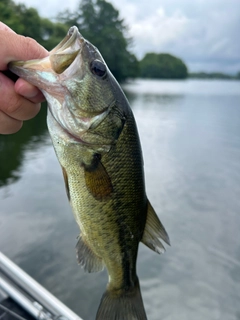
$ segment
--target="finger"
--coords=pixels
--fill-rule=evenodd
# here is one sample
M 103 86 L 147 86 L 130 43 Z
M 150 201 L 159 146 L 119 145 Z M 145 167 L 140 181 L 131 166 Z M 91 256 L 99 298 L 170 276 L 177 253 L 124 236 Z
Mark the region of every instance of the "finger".
M 16 132 L 20 130 L 22 126 L 23 122 L 19 120 L 14 119 L 10 117 L 0 110 L 0 134 L 11 134 Z
M 10 61 L 23 60 L 35 59 L 42 58 L 48 56 L 48 51 L 45 49 L 33 39 L 16 34 L 12 32 L 7 32 L 3 30 L 0 30 L 0 43 L 1 47 L 0 56 L 0 70 L 7 70 L 7 65 Z
M 36 104 L 23 97 L 17 93 L 15 91 L 14 86 L 14 82 L 13 82 L 8 78 L 2 74 L 0 72 L 0 95 L 1 99 L 0 104 L 0 109 L 9 116 L 15 119 L 20 120 L 26 120 L 30 119 L 36 115 L 39 112 L 40 108 L 40 104 Z
M 29 100 L 35 103 L 39 103 L 45 101 L 45 98 L 41 92 L 38 88 L 32 85 L 24 80 L 20 78 L 19 78 L 15 84 L 15 91 L 19 94 L 23 96 Z
M 0 20 L 0 30 L 6 31 L 10 32 L 15 33 L 12 29 L 2 22 Z

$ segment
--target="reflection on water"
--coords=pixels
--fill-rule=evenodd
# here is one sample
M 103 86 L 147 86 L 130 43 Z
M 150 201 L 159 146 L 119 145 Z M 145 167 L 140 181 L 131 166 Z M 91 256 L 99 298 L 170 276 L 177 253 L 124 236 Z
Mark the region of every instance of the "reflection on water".
M 44 106 L 39 114 L 35 118 L 31 120 L 26 122 L 21 130 L 17 134 L 11 135 L 0 135 L 0 187 L 6 185 L 15 181 L 20 178 L 20 174 L 19 169 L 21 165 L 24 158 L 24 152 L 28 149 L 37 149 L 40 144 L 42 143 L 45 138 L 47 129 L 46 126 L 46 106 Z
M 160 256 L 141 245 L 138 260 L 138 272 L 141 283 L 143 297 L 149 320 L 189 320 L 216 319 L 233 320 L 240 319 L 240 235 L 239 231 L 240 217 L 240 82 L 232 81 L 160 81 L 138 80 L 123 86 L 129 99 L 137 121 L 143 149 L 147 190 L 149 198 L 169 233 L 172 245 L 164 255 Z M 45 127 L 45 115 L 41 115 L 36 122 L 25 126 L 26 132 L 21 131 L 22 138 L 16 136 L 1 137 L 0 144 L 1 148 L 0 197 L 0 249 L 86 320 L 94 319 L 99 302 L 107 281 L 107 273 L 86 274 L 78 267 L 75 257 L 75 247 L 78 230 L 66 197 L 60 168 L 58 164 Z M 14 175 L 20 179 L 14 180 Z

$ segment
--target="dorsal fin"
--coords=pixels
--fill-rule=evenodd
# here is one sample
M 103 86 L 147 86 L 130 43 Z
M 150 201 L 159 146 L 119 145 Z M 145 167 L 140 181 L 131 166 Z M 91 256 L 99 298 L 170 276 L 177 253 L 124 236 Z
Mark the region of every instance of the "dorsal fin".
M 168 235 L 164 227 L 155 212 L 149 201 L 148 202 L 148 207 L 147 218 L 144 233 L 141 242 L 157 253 L 161 253 L 165 251 L 165 249 L 163 245 L 160 240 L 161 239 L 165 241 L 169 246 L 170 244 L 170 240 Z

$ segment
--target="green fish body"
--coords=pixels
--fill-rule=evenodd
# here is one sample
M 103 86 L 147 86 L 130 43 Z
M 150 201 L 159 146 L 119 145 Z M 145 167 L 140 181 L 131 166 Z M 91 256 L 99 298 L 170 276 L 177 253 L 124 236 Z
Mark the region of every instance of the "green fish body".
M 13 72 L 40 88 L 45 96 L 49 106 L 47 120 L 49 130 L 55 151 L 62 168 L 67 194 L 77 223 L 81 231 L 76 248 L 78 262 L 87 272 L 97 272 L 106 267 L 109 277 L 107 288 L 102 298 L 97 314 L 96 319 L 100 320 L 142 320 L 147 319 L 142 300 L 139 283 L 136 271 L 136 265 L 139 242 L 143 243 L 156 252 L 160 253 L 165 250 L 160 239 L 169 244 L 169 238 L 164 228 L 147 198 L 145 190 L 143 162 L 140 142 L 134 117 L 127 100 L 119 85 L 109 70 L 98 50 L 90 43 L 81 36 L 76 27 L 72 27 L 61 43 L 51 51 L 48 57 L 43 59 L 24 62 L 12 62 L 10 68 Z

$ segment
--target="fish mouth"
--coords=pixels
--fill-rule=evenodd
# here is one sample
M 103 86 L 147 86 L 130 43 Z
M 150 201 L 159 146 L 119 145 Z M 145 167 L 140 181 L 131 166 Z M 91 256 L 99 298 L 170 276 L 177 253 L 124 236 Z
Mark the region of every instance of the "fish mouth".
M 85 41 L 84 40 L 84 39 L 81 35 L 76 26 L 72 26 L 69 30 L 67 34 L 63 40 L 53 49 L 50 52 L 50 54 L 56 53 L 56 52 L 60 51 L 60 52 L 70 47 L 72 47 L 73 43 L 75 43 L 78 37 L 81 42 Z
M 55 48 L 50 51 L 48 56 L 42 59 L 37 59 L 25 61 L 16 61 L 10 62 L 8 66 L 11 71 L 39 88 L 40 90 L 44 90 L 51 94 L 53 90 L 60 91 L 56 89 L 61 79 L 61 75 L 74 61 L 78 54 L 81 50 L 85 41 L 85 40 L 79 32 L 77 26 L 72 26 L 65 37 Z

